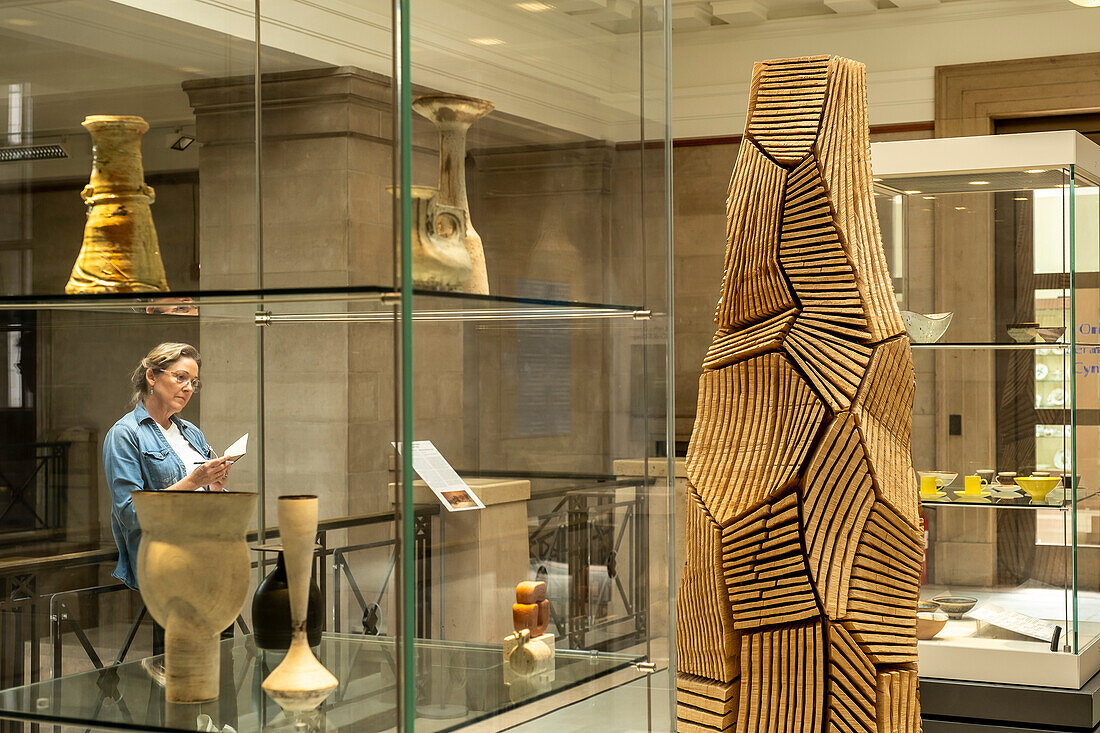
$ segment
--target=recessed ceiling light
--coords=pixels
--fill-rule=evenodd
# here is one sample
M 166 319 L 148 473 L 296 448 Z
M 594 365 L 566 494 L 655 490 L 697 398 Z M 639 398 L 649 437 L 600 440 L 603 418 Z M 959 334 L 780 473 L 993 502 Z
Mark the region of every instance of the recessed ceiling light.
M 1025 197 L 1015 197 L 1014 200 L 1017 201 L 1026 201 L 1029 200 Z
M 936 197 L 931 195 L 928 195 L 921 197 L 925 200 L 934 200 L 935 198 Z
M 503 40 L 493 37 L 484 37 L 480 38 L 471 38 L 470 41 L 475 44 L 485 46 L 490 46 L 501 45 L 505 43 Z
M 1074 4 L 1083 7 L 1100 7 L 1100 0 L 1069 0 Z
M 38 22 L 33 20 L 22 18 L 11 18 L 4 21 L 6 24 L 19 27 L 29 27 L 38 25 Z
M 1033 169 L 1028 169 L 1023 172 L 1030 174 L 1040 174 L 1046 172 L 1046 169 L 1040 169 L 1037 168 Z
M 537 0 L 531 0 L 523 2 L 516 3 L 516 7 L 523 10 L 534 13 L 543 12 L 553 9 L 553 6 L 544 2 L 540 2 Z
M 923 192 L 919 190 L 904 190 L 903 193 L 909 195 L 919 194 Z
M 977 186 L 984 185 L 989 185 L 990 181 L 980 180 L 969 181 L 969 185 L 973 185 Z
M 962 211 L 967 210 L 967 207 L 963 206 L 957 206 L 953 208 L 957 211 Z

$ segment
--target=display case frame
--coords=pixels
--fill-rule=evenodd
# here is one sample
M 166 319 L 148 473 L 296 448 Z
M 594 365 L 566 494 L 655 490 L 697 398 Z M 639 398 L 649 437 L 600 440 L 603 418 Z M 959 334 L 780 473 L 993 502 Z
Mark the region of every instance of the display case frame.
M 926 538 L 925 602 L 945 593 L 978 601 L 958 619 L 950 618 L 934 638 L 919 641 L 921 674 L 933 678 L 1078 689 L 1100 669 L 1100 646 L 1082 599 L 1089 603 L 1096 583 L 1089 563 L 1081 561 L 1082 546 L 1090 542 L 1084 522 L 1095 510 L 1096 458 L 1091 446 L 1094 392 L 1081 372 L 1095 351 L 1095 272 L 1100 240 L 1095 226 L 1100 147 L 1074 131 L 874 143 L 872 151 L 880 216 L 901 309 L 916 312 L 909 327 L 917 370 L 917 396 L 914 419 L 914 462 L 918 471 L 945 471 L 946 489 L 921 496 Z M 1057 491 L 1032 500 L 1006 476 L 967 495 L 962 476 L 1001 472 L 1064 475 Z M 1061 628 L 1056 643 L 1018 634 L 1025 618 L 1044 619 Z M 945 332 L 920 323 L 920 314 L 951 312 Z M 1006 606 L 1024 617 L 989 616 L 980 609 Z
M 648 728 L 668 729 L 675 698 L 654 676 L 675 674 L 671 610 L 673 486 L 652 464 L 673 462 L 673 357 L 668 2 L 641 2 L 636 21 L 607 23 L 565 12 L 509 8 L 528 39 L 545 32 L 546 69 L 526 60 L 542 97 L 530 94 L 512 46 L 457 36 L 484 22 L 490 3 L 438 2 L 431 13 L 400 0 L 350 12 L 344 4 L 266 0 L 209 10 L 184 2 L 170 22 L 154 3 L 76 0 L 77 10 L 111 9 L 135 23 L 171 27 L 163 46 L 183 45 L 188 29 L 203 37 L 212 16 L 226 24 L 212 44 L 250 52 L 251 70 L 235 63 L 172 83 L 175 102 L 189 104 L 197 151 L 194 279 L 167 292 L 66 294 L 53 276 L 0 294 L 0 314 L 31 314 L 59 340 L 65 334 L 87 356 L 89 372 L 112 373 L 104 340 L 137 324 L 189 335 L 206 351 L 202 421 L 213 446 L 251 426 L 250 459 L 239 474 L 260 496 L 250 543 L 278 539 L 274 499 L 313 483 L 323 500 L 317 572 L 328 606 L 326 644 L 354 643 L 368 627 L 369 593 L 349 570 L 353 551 L 382 549 L 394 565 L 377 564 L 383 635 L 361 640 L 375 651 L 388 646 L 393 675 L 369 713 L 400 731 L 423 729 L 455 706 L 435 693 L 460 676 L 466 709 L 447 730 L 511 712 L 513 724 L 529 702 L 540 702 L 538 715 L 625 683 L 643 686 L 656 700 L 642 715 Z M 139 662 L 124 658 L 143 622 L 138 618 L 121 648 L 105 653 L 85 607 L 131 593 L 108 577 L 111 549 L 92 538 L 81 544 L 81 560 L 97 580 L 70 592 L 26 582 L 0 610 L 6 623 L 30 619 L 29 665 L 10 676 L 24 683 L 0 692 L 0 719 L 104 729 L 193 730 L 194 717 L 120 717 L 93 702 L 81 713 L 58 703 L 86 698 L 77 680 L 142 677 Z M 484 234 L 490 267 L 500 267 L 489 293 L 445 292 L 416 283 L 414 185 L 436 183 L 437 131 L 412 108 L 416 96 L 438 92 L 477 93 L 501 92 L 497 110 L 463 152 L 471 191 L 466 213 Z M 535 558 L 551 570 L 552 629 L 563 668 L 579 672 L 510 699 L 504 671 L 516 582 L 536 578 Z M 486 504 L 481 524 L 447 509 L 417 482 L 407 445 L 431 439 Z M 241 731 L 270 718 L 251 687 L 235 689 L 241 724 L 217 704 L 202 709 Z M 553 69 L 578 63 L 567 50 L 583 38 L 609 63 L 556 82 Z M 501 185 L 524 193 L 526 210 L 543 215 L 521 238 L 501 201 Z M 96 459 L 108 422 L 89 434 L 88 507 L 95 508 L 106 482 Z M 546 552 L 495 577 L 493 560 L 540 543 Z M 238 638 L 222 645 L 230 665 L 266 659 Z M 484 670 L 449 665 L 466 647 L 478 649 Z M 612 465 L 619 460 L 642 461 L 641 476 L 618 477 Z M 270 558 L 254 557 L 253 588 L 271 571 Z M 58 572 L 66 558 L 45 556 L 32 572 Z M 505 258 L 524 256 L 526 246 L 541 257 L 508 270 Z M 331 448 L 332 462 L 287 458 Z M 561 181 L 584 179 L 562 204 Z M 474 578 L 457 572 L 471 556 L 480 564 Z M 540 393 L 539 380 L 552 380 L 567 393 Z M 562 230 L 557 219 L 584 221 L 587 230 Z M 36 17 L 34 34 L 49 37 L 56 29 Z M 349 36 L 369 26 L 374 47 Z M 4 569 L 12 579 L 31 566 L 14 562 Z M 147 155 L 146 175 L 157 175 L 158 156 Z M 42 659 L 64 660 L 55 679 Z M 479 631 L 476 639 L 454 631 L 464 622 Z M 40 377 L 40 401 L 56 386 Z M 441 28 L 433 14 L 450 18 L 455 30 Z M 580 257 L 562 258 L 563 241 Z M 26 167 L 25 181 L 47 169 Z M 454 63 L 440 73 L 440 53 Z M 585 103 L 599 99 L 599 119 Z M 87 534 L 105 539 L 100 525 Z

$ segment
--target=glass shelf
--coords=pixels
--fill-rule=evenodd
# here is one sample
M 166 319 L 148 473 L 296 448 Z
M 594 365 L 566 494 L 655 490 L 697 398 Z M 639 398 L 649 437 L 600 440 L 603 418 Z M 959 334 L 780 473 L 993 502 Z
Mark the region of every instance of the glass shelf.
M 261 682 L 283 657 L 280 653 L 260 652 L 249 636 L 222 641 L 221 693 L 219 699 L 208 703 L 165 705 L 164 690 L 155 684 L 138 660 L 0 692 L 0 716 L 96 729 L 194 732 L 198 715 L 209 715 L 219 729 L 228 724 L 241 733 L 272 730 L 285 721 L 287 730 L 295 728 L 261 689 Z M 554 679 L 549 686 L 524 698 L 512 700 L 513 690 L 504 684 L 502 646 L 444 643 L 417 639 L 415 646 L 418 674 L 417 729 L 451 730 L 629 667 L 644 658 L 628 654 L 557 650 Z M 301 723 L 311 730 L 341 729 L 367 732 L 393 729 L 395 721 L 395 676 L 397 646 L 392 638 L 327 633 L 320 643 L 319 659 L 339 678 L 340 684 L 318 711 L 306 714 Z
M 940 497 L 928 497 L 920 495 L 922 506 L 952 506 L 985 507 L 1000 509 L 1057 509 L 1065 511 L 1073 506 L 1072 498 L 1061 488 L 1053 489 L 1043 502 L 1036 502 L 1020 490 L 999 491 L 995 489 L 988 492 L 988 496 L 966 496 L 961 489 L 946 488 Z M 1078 491 L 1077 504 L 1098 494 L 1096 489 L 1083 488 Z
M 130 313 L 161 316 L 233 318 L 255 317 L 259 323 L 294 322 L 392 322 L 399 312 L 401 293 L 381 287 L 366 288 L 284 289 L 158 294 L 102 294 L 93 296 L 7 297 L 0 298 L 0 311 L 35 310 Z M 644 321 L 656 314 L 642 306 L 634 305 L 415 290 L 413 294 L 413 321 L 538 320 L 627 318 Z
M 1044 342 L 1036 343 L 992 342 L 953 342 L 919 343 L 910 342 L 913 349 L 985 349 L 1008 350 L 1028 350 L 1037 351 L 1045 348 L 1060 352 L 1071 350 L 1071 345 L 1066 343 L 1048 343 Z M 1090 343 L 1078 341 L 1076 347 L 1089 346 L 1099 346 L 1100 342 Z

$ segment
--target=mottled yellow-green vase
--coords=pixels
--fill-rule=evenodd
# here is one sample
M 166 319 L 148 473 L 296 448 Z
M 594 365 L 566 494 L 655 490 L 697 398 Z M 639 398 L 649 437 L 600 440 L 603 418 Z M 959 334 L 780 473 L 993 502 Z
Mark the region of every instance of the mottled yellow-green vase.
M 147 122 L 139 116 L 96 115 L 87 117 L 81 125 L 89 131 L 93 141 L 91 178 L 81 195 L 88 208 L 82 246 L 65 289 L 70 294 L 167 291 L 168 287 L 150 207 L 155 199 L 154 189 L 145 184 L 141 152 L 141 137 L 149 128 Z

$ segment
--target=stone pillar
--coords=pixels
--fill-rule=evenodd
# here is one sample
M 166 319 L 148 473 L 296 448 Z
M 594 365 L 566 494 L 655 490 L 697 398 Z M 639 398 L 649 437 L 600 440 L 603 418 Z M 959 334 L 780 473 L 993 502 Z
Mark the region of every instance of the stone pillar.
M 392 92 L 389 78 L 351 67 L 330 67 L 263 75 L 263 283 L 265 287 L 393 287 L 392 176 Z M 390 510 L 388 461 L 394 438 L 394 349 L 392 320 L 350 323 L 337 320 L 343 313 L 392 313 L 376 301 L 338 301 L 268 305 L 273 314 L 332 313 L 333 319 L 303 323 L 274 322 L 264 330 L 265 471 L 268 527 L 275 525 L 277 495 L 310 492 L 320 497 L 321 519 Z M 195 113 L 199 155 L 202 288 L 254 288 L 257 284 L 253 78 L 239 77 L 185 83 Z M 257 432 L 257 336 L 251 306 L 203 309 L 202 330 L 204 400 L 203 427 L 211 443 L 220 450 L 246 431 Z M 417 325 L 414 337 L 417 392 L 415 400 L 417 438 L 433 440 L 450 458 L 462 443 L 462 329 L 451 324 Z M 414 126 L 414 183 L 434 185 L 438 167 L 436 130 L 425 120 Z M 386 551 L 349 554 L 358 581 L 374 593 L 385 576 Z M 392 527 L 382 525 L 327 536 L 329 547 L 391 538 Z M 255 489 L 258 461 L 246 459 L 233 473 L 233 488 Z M 361 611 L 346 607 L 344 627 L 357 626 Z M 392 598 L 386 595 L 382 607 L 392 608 Z
M 454 512 L 442 509 L 436 530 L 440 535 L 432 541 L 439 554 L 439 594 L 433 597 L 431 636 L 451 642 L 497 645 L 513 633 L 512 614 L 516 584 L 533 578 L 530 567 L 527 516 L 527 503 L 530 498 L 530 480 L 466 479 L 467 483 L 485 505 L 485 509 Z M 500 706 L 500 681 L 504 675 L 501 657 L 486 655 L 482 667 L 471 666 L 468 659 L 445 648 L 424 651 L 418 663 L 425 668 L 441 666 L 450 670 L 450 677 L 444 685 L 429 685 L 421 694 L 418 705 L 462 705 L 471 710 L 489 710 Z M 414 481 L 414 501 L 417 506 L 437 504 L 438 500 L 422 480 Z
M 265 287 L 391 286 L 393 263 L 391 199 L 386 187 L 391 184 L 390 79 L 347 66 L 263 75 L 263 283 Z M 392 436 L 392 326 L 386 322 L 350 325 L 334 319 L 325 322 L 275 323 L 264 330 L 265 452 L 269 524 L 274 521 L 274 498 L 281 493 L 306 492 L 320 495 L 322 518 L 387 508 L 389 502 L 374 500 L 386 483 L 385 459 Z M 251 77 L 191 81 L 184 85 L 195 112 L 200 152 L 202 288 L 241 288 L 257 286 L 253 90 Z M 234 308 L 230 320 L 201 319 L 207 404 L 223 405 L 204 414 L 204 427 L 216 448 L 256 426 L 256 334 L 247 308 Z M 275 314 L 376 310 L 376 306 L 335 302 L 269 306 Z M 255 461 L 236 474 L 238 482 L 255 479 Z

